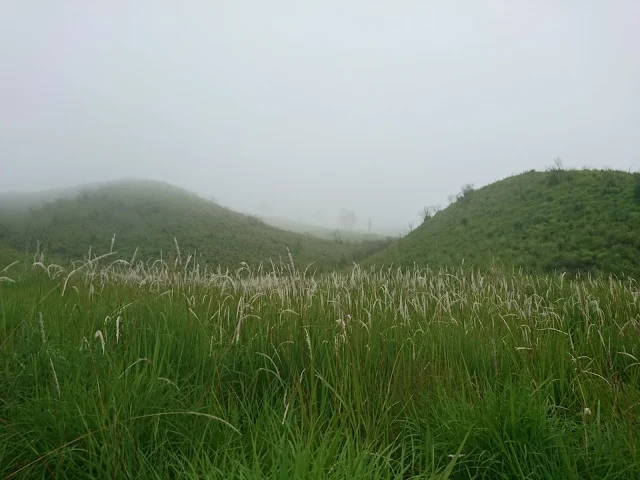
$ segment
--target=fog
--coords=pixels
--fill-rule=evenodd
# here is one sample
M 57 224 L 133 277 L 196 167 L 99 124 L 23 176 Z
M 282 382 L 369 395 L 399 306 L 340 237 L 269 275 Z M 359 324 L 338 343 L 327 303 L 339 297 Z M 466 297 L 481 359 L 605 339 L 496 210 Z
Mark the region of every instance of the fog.
M 282 216 L 334 226 L 341 207 L 355 211 L 363 230 L 371 217 L 374 227 L 400 227 L 417 219 L 417 211 L 425 205 L 442 204 L 466 182 L 480 186 L 529 169 L 542 170 L 560 155 L 568 167 L 640 169 L 640 3 L 636 1 L 456 2 L 435 1 L 367 2 L 208 2 L 115 1 L 105 2 L 4 0 L 0 5 L 0 190 L 34 190 L 130 177 L 164 180 L 241 211 Z

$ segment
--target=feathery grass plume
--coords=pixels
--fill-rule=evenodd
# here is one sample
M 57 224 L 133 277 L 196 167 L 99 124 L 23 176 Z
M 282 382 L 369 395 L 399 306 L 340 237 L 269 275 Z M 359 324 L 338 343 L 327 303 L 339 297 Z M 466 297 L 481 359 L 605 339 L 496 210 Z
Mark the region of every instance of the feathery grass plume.
M 95 338 L 99 339 L 101 346 L 103 355 L 105 352 L 105 340 L 103 334 L 101 330 L 97 330 L 94 335 L 94 339 Z
M 116 320 L 116 337 L 115 335 L 116 340 L 116 344 L 120 343 L 119 342 L 120 336 L 120 328 L 121 316 L 118 316 Z
M 158 381 L 164 382 L 169 384 L 176 388 L 177 391 L 180 392 L 180 389 L 176 383 L 172 381 L 167 378 L 163 377 L 158 377 Z
M 174 242 L 176 249 L 177 254 L 176 259 L 174 264 L 174 268 L 177 268 L 178 265 L 182 266 L 181 254 L 177 239 L 178 238 L 174 237 Z
M 287 248 L 287 253 L 289 261 L 290 273 L 293 276 L 297 275 L 296 274 L 296 270 L 294 262 L 293 257 L 288 247 Z
M 61 392 L 60 387 L 55 369 L 51 358 L 49 358 L 49 360 L 52 372 L 53 372 L 53 376 L 58 396 L 59 400 L 61 397 Z
M 47 341 L 46 339 L 46 335 L 42 312 L 38 312 L 39 314 L 39 323 L 41 336 L 41 340 L 43 345 L 46 345 Z
M 346 333 L 346 325 L 343 319 L 341 317 L 335 321 L 339 328 L 339 333 L 336 333 L 334 337 L 335 353 L 338 354 L 340 347 L 346 343 L 347 336 Z
M 78 351 L 82 351 L 85 347 L 88 349 L 90 348 L 89 342 L 87 338 L 88 337 L 83 337 L 81 341 L 81 345 L 78 350 Z
M 129 263 L 132 267 L 133 266 L 138 252 L 138 248 L 140 247 L 136 247 L 131 259 Z
M 114 253 L 108 253 L 97 257 L 95 257 L 91 260 L 82 263 L 80 267 L 74 269 L 69 273 L 64 282 L 62 291 L 61 296 L 64 296 L 68 282 L 72 275 L 81 271 L 86 268 L 87 270 L 91 269 L 93 265 L 96 265 L 98 261 L 104 258 L 111 256 Z
M 309 352 L 309 356 L 312 362 L 313 362 L 313 351 L 310 336 L 309 331 L 307 327 L 304 327 L 305 339 Z
M 0 274 L 2 274 L 6 272 L 12 267 L 21 262 L 16 261 L 12 263 L 5 267 L 1 270 L 0 269 Z
M 63 267 L 59 265 L 51 263 L 47 266 L 46 270 L 48 275 L 50 279 L 55 279 L 57 276 L 65 271 Z M 51 273 L 52 269 L 55 272 Z
M 153 367 L 153 363 L 147 358 L 142 357 L 144 358 L 139 358 L 125 369 L 122 373 L 118 378 L 122 378 L 130 369 L 139 363 L 144 362 Z
M 115 243 L 116 235 L 114 232 L 112 239 L 111 238 L 110 252 L 108 253 L 113 253 L 113 248 Z
M 282 425 L 284 425 L 286 421 L 287 414 L 289 410 L 290 405 L 290 401 L 287 400 L 288 393 L 285 389 L 283 401 L 284 409 L 283 416 L 281 422 Z

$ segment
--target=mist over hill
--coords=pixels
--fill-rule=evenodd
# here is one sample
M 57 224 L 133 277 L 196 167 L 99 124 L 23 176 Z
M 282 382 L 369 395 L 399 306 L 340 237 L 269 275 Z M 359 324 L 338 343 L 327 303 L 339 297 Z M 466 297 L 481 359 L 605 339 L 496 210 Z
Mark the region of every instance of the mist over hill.
M 162 182 L 135 180 L 127 180 L 54 191 L 13 196 L 5 193 L 2 199 L 4 208 L 0 210 L 0 243 L 18 251 L 34 251 L 38 248 L 58 257 L 71 260 L 83 257 L 91 247 L 93 254 L 108 253 L 113 248 L 122 256 L 138 255 L 144 258 L 176 255 L 176 242 L 184 254 L 197 253 L 196 260 L 213 266 L 236 267 L 242 262 L 255 265 L 289 260 L 289 252 L 302 268 L 312 263 L 317 270 L 349 265 L 384 246 L 389 241 L 378 239 L 340 242 L 282 230 L 265 224 L 260 218 L 241 214 L 216 204 L 190 192 Z

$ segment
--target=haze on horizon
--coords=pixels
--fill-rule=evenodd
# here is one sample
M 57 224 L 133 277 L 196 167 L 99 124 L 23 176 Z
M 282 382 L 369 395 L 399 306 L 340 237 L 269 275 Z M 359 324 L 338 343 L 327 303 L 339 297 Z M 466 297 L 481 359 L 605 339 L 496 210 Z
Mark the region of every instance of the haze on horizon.
M 568 167 L 640 169 L 640 3 L 635 1 L 451 2 L 323 2 L 315 5 L 299 2 L 51 2 L 7 1 L 0 6 L 0 191 L 30 191 L 131 177 L 164 180 L 241 211 L 285 217 L 333 226 L 340 208 L 355 210 L 362 230 L 370 217 L 375 227 L 404 227 L 424 205 L 442 204 L 466 182 L 480 186 L 529 169 L 542 170 L 560 155 Z

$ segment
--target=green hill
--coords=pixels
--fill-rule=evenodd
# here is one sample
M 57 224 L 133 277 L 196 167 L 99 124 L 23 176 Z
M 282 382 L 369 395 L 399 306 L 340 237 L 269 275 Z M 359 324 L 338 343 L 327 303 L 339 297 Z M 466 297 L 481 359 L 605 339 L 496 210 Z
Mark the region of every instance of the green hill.
M 453 203 L 427 220 L 417 229 L 388 248 L 368 258 L 365 264 L 408 266 L 415 264 L 432 267 L 459 265 L 464 261 L 465 265 L 485 267 L 495 263 L 505 266 L 521 267 L 529 271 L 556 271 L 624 274 L 640 278 L 640 174 L 606 170 L 564 170 L 557 168 L 546 172 L 531 171 L 502 180 L 477 190 L 464 188 Z
M 58 197 L 52 199 L 50 193 L 15 196 L 5 194 L 0 199 L 0 244 L 18 251 L 35 251 L 38 240 L 46 252 L 62 259 L 78 259 L 87 254 L 90 245 L 94 254 L 108 253 L 115 233 L 114 251 L 124 258 L 131 256 L 138 246 L 138 258 L 158 258 L 162 251 L 165 259 L 176 254 L 175 237 L 184 256 L 197 250 L 199 263 L 206 263 L 211 266 L 236 267 L 243 261 L 253 265 L 263 262 L 287 260 L 287 248 L 291 252 L 297 265 L 303 267 L 313 262 L 319 270 L 347 265 L 354 261 L 359 261 L 386 245 L 383 241 L 342 243 L 284 231 L 267 225 L 257 218 L 243 215 L 218 205 L 189 192 L 164 183 L 148 181 L 123 181 L 58 191 Z

